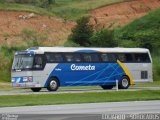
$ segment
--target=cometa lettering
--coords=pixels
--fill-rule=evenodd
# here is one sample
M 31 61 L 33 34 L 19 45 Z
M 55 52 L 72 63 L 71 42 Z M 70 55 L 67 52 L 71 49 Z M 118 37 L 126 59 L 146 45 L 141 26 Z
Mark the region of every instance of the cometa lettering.
M 75 71 L 76 69 L 77 71 L 80 70 L 78 71 L 83 70 L 95 70 L 96 67 L 94 66 L 89 65 L 87 66 L 77 66 L 74 64 L 71 65 L 71 70 Z

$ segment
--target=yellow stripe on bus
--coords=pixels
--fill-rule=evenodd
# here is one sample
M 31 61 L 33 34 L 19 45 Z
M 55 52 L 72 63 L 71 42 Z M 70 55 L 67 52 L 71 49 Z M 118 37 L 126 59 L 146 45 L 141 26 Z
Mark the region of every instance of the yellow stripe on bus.
M 126 67 L 121 61 L 117 60 L 117 62 L 122 68 L 127 76 L 129 77 L 130 81 L 130 85 L 134 85 L 134 82 L 132 77 L 129 71 Z

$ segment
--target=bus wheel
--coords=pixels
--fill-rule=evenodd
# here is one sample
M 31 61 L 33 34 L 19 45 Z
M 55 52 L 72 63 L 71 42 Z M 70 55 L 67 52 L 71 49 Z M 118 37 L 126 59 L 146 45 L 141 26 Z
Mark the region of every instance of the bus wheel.
M 48 91 L 56 91 L 59 87 L 59 81 L 55 78 L 51 78 L 48 83 L 48 88 L 47 86 Z
M 104 90 L 111 89 L 114 87 L 111 85 L 104 85 L 102 86 L 101 86 Z
M 40 88 L 32 88 L 30 89 L 34 92 L 38 92 L 42 89 Z
M 120 88 L 118 89 L 128 89 L 129 85 L 130 87 L 130 82 L 128 77 L 127 76 L 123 76 L 122 79 L 121 79 L 118 87 Z

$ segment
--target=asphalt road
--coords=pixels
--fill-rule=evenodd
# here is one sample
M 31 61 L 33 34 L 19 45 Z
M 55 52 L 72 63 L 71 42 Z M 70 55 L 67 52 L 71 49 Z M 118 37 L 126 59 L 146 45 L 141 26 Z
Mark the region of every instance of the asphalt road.
M 117 102 L 97 103 L 80 104 L 76 104 L 56 105 L 51 105 L 39 106 L 35 106 L 15 107 L 10 107 L 0 108 L 0 113 L 4 116 L 8 114 L 15 115 L 20 114 L 19 116 L 19 120 L 55 120 L 53 119 L 58 120 L 102 120 L 104 114 L 126 114 L 153 113 L 160 113 L 160 100 L 156 100 L 158 101 L 144 101 L 124 102 Z
M 44 89 L 39 92 L 33 92 L 29 89 L 20 89 L 22 90 L 18 89 L 13 91 L 0 91 L 0 95 L 21 95 L 36 94 L 55 94 L 70 93 L 77 93 L 92 92 L 107 92 L 116 91 L 116 88 L 114 88 L 111 90 L 104 90 L 100 88 L 94 88 L 96 89 L 92 88 L 85 88 L 77 89 L 73 89 L 69 88 L 71 89 L 60 89 L 58 90 L 59 91 L 49 92 L 45 89 Z M 119 91 L 131 91 L 146 90 L 160 90 L 160 87 L 131 87 L 128 89 L 119 89 Z

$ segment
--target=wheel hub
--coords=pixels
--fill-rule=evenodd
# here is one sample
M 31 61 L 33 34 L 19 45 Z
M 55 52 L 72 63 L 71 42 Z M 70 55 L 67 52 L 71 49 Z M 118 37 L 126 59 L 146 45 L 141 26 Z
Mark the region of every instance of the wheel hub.
M 129 84 L 127 79 L 123 79 L 122 81 L 122 85 L 125 87 L 129 86 L 127 85 Z
M 50 87 L 53 89 L 57 87 L 57 83 L 55 81 L 51 81 L 50 83 Z

